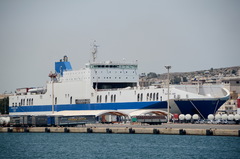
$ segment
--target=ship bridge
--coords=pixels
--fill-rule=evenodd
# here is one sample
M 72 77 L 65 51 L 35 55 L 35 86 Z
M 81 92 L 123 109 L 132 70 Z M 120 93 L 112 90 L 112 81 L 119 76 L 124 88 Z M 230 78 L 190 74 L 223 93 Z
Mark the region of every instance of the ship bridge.
M 113 89 L 118 88 L 135 87 L 138 85 L 138 81 L 139 79 L 137 70 L 138 68 L 137 62 L 131 62 L 133 63 L 127 62 L 117 62 L 107 61 L 105 62 L 94 62 L 86 64 L 86 69 L 89 70 L 90 74 L 90 80 L 91 78 L 93 88 L 102 89 Z

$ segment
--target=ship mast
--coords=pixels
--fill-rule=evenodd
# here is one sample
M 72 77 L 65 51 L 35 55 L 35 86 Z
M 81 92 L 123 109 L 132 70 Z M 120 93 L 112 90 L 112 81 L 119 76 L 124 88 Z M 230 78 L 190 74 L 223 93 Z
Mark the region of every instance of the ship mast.
M 100 46 L 96 45 L 96 41 L 95 39 L 92 46 L 93 46 L 92 53 L 93 61 L 94 63 L 97 57 L 97 48 Z

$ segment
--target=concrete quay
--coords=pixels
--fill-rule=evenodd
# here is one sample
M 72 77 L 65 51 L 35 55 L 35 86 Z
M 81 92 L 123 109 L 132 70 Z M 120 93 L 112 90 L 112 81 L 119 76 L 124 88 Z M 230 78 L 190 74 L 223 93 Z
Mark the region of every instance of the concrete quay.
M 115 125 L 97 124 L 95 125 L 88 125 L 85 127 L 0 127 L 0 133 L 102 133 L 135 134 L 155 134 L 178 135 L 196 135 L 219 136 L 239 136 L 240 138 L 240 129 L 238 125 L 236 126 L 233 125 L 232 127 L 228 125 L 211 125 L 211 127 L 208 126 L 210 125 L 186 125 L 188 126 L 181 124 L 180 125 L 172 124 L 168 125 L 168 124 L 152 126 L 132 125 L 123 124 L 121 125 Z

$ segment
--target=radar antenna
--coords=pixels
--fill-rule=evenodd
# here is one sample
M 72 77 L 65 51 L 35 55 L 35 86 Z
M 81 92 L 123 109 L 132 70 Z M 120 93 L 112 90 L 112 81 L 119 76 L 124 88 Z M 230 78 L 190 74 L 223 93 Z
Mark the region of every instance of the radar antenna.
M 92 45 L 93 49 L 92 50 L 92 52 L 93 61 L 94 63 L 97 57 L 97 48 L 100 46 L 96 45 L 96 41 L 95 39 Z

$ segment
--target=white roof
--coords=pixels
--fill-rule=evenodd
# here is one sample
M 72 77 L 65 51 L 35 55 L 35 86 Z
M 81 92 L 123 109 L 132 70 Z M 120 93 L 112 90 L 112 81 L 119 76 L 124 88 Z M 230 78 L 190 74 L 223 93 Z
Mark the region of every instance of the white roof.
M 61 115 L 65 116 L 78 115 L 93 115 L 97 116 L 108 113 L 118 115 L 128 115 L 121 112 L 112 110 L 82 110 L 80 111 L 65 111 L 55 112 L 54 115 Z
M 159 114 L 157 115 L 162 114 L 167 114 L 167 112 L 162 110 L 157 109 L 153 110 L 155 109 L 141 109 L 130 113 L 129 115 L 132 116 L 138 116 L 143 114 L 150 113 Z

